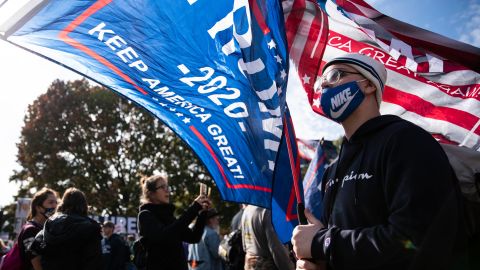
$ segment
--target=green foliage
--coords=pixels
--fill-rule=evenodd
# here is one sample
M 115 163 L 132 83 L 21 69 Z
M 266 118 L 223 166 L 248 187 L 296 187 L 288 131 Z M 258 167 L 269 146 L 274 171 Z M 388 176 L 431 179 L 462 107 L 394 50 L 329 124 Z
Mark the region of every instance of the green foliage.
M 342 136 L 333 141 L 333 145 L 334 145 L 338 154 L 340 152 L 340 150 L 343 140 L 344 137 Z
M 7 205 L 0 210 L 0 231 L 10 232 L 10 233 L 14 231 L 15 222 L 15 218 L 14 214 L 15 214 L 16 205 L 17 204 L 14 203 Z
M 77 187 L 86 193 L 92 213 L 100 214 L 137 216 L 140 193 L 139 181 L 141 177 L 160 172 L 167 174 L 173 190 L 173 200 L 179 209 L 187 207 L 198 194 L 198 182 L 204 182 L 216 189 L 209 174 L 193 152 L 168 128 L 146 111 L 115 95 L 103 87 L 92 86 L 85 80 L 67 82 L 56 80 L 51 85 L 46 94 L 42 95 L 29 106 L 18 147 L 18 161 L 22 169 L 15 171 L 10 180 L 21 184 L 18 197 L 29 196 L 41 187 L 50 187 L 61 193 L 69 187 Z M 212 194 L 214 204 L 225 217 L 223 226 L 227 225 L 239 207 L 221 201 L 217 191 Z

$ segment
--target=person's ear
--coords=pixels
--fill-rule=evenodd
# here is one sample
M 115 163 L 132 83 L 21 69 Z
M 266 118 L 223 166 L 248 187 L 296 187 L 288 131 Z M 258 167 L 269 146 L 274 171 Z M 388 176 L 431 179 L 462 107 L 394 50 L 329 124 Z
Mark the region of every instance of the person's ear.
M 362 81 L 362 89 L 365 95 L 374 94 L 375 96 L 376 89 L 376 85 L 375 87 L 374 83 L 367 79 L 368 80 Z
M 152 194 L 153 192 L 149 190 L 147 190 L 146 195 L 146 197 L 150 200 L 152 196 Z

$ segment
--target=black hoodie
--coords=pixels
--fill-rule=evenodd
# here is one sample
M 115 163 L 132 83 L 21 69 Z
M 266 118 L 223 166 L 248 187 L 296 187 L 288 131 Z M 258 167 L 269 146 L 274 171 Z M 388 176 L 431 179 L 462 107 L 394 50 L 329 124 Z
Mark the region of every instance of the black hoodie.
M 396 116 L 387 115 L 377 117 L 366 122 L 355 132 L 349 140 L 344 139 L 338 161 L 326 171 L 323 179 L 324 187 L 324 215 L 322 221 L 326 226 L 315 235 L 311 248 L 313 258 L 327 261 L 330 269 L 449 269 L 460 226 L 460 195 L 447 158 L 440 146 L 427 132 L 415 125 Z
M 177 220 L 174 216 L 175 207 L 171 204 L 153 204 L 149 203 L 141 205 L 138 220 L 139 234 L 146 240 L 148 253 L 147 260 L 147 270 L 159 270 L 163 269 L 168 270 L 187 270 L 188 266 L 185 251 L 182 242 L 195 243 L 199 242 L 202 236 L 206 219 L 205 212 L 199 215 L 198 214 L 202 207 L 199 203 L 194 202 Z M 192 230 L 188 226 L 198 215 L 198 218 Z
M 47 220 L 42 231 L 40 231 L 35 240 L 35 249 L 39 250 L 42 257 L 42 268 L 48 270 L 63 270 L 67 269 L 76 270 L 99 270 L 103 268 L 101 248 L 101 229 L 99 224 L 90 218 L 77 215 L 69 215 L 61 214 L 51 219 Z

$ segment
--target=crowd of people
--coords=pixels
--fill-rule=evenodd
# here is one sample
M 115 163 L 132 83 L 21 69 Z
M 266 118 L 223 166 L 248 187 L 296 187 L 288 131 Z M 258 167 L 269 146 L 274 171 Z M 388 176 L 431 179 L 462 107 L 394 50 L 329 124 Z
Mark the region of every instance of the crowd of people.
M 135 236 L 130 234 L 126 237 L 115 232 L 115 224 L 107 220 L 101 224 L 89 217 L 87 199 L 84 193 L 76 188 L 68 188 L 60 200 L 57 192 L 48 188 L 43 188 L 34 194 L 30 207 L 29 215 L 19 234 L 17 241 L 24 270 L 58 269 L 131 270 L 138 269 L 133 262 Z M 168 179 L 160 175 L 155 175 L 141 180 L 142 193 L 138 217 L 138 239 L 143 242 L 148 250 L 144 269 L 227 270 L 244 269 L 243 265 L 235 266 L 224 261 L 219 252 L 219 247 L 222 240 L 220 233 L 220 213 L 215 209 L 207 196 L 199 195 L 180 217 L 174 217 L 175 206 L 170 202 Z M 232 228 L 242 230 L 243 248 L 246 252 L 247 264 L 245 269 L 271 269 L 276 266 L 280 269 L 294 269 L 294 263 L 289 258 L 288 250 L 277 238 L 270 221 L 270 210 L 244 204 L 232 221 Z M 7 253 L 8 247 L 2 243 L 2 255 Z
M 380 115 L 379 109 L 387 74 L 384 65 L 362 54 L 347 54 L 330 60 L 323 68 L 321 106 L 328 117 L 340 123 L 346 132 L 338 160 L 326 170 L 320 189 L 323 193 L 323 216 L 319 221 L 308 211 L 304 212 L 310 223 L 295 227 L 290 248 L 280 242 L 272 226 L 270 210 L 251 205 L 244 205 L 231 221 L 231 231 L 241 231 L 242 256 L 240 265 L 225 262 L 219 249 L 223 240 L 219 233 L 219 215 L 206 195 L 200 194 L 179 217 L 174 216 L 175 206 L 170 201 L 169 183 L 166 177 L 155 175 L 141 180 L 142 194 L 138 217 L 138 239 L 146 250 L 145 269 L 209 270 L 324 269 L 467 269 L 465 256 L 466 236 L 463 231 L 461 195 L 455 181 L 455 175 L 438 143 L 425 131 L 413 124 L 394 116 Z M 134 238 L 124 239 L 115 233 L 115 225 L 107 221 L 101 225 L 87 216 L 88 205 L 84 193 L 75 188 L 68 188 L 57 206 L 58 193 L 44 187 L 34 195 L 28 220 L 18 237 L 18 245 L 27 270 L 86 269 L 135 269 L 132 259 Z

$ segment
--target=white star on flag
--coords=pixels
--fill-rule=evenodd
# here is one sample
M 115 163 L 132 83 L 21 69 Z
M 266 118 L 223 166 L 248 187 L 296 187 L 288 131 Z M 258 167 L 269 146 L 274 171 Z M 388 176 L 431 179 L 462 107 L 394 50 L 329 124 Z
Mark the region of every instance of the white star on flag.
M 285 70 L 282 69 L 281 72 L 281 77 L 283 81 L 287 75 L 285 71 Z
M 166 105 L 167 104 L 161 103 L 159 103 L 160 106 L 165 107 Z
M 171 108 L 169 109 L 171 112 L 175 112 L 177 110 L 175 108 Z
M 183 116 L 183 114 L 179 112 L 180 113 L 177 113 L 175 114 L 179 117 Z
M 276 44 L 273 39 L 267 44 L 269 49 L 276 48 Z
M 313 106 L 320 107 L 320 98 L 316 98 L 318 99 L 314 99 L 313 104 Z
M 189 123 L 190 122 L 190 118 L 184 118 L 183 121 L 185 124 Z
M 274 56 L 276 60 L 276 62 L 281 64 L 282 63 L 282 59 L 278 54 Z
M 302 78 L 304 84 L 310 84 L 310 77 L 305 74 Z
M 282 87 L 280 86 L 278 87 L 277 88 L 277 93 L 280 95 L 282 92 Z

